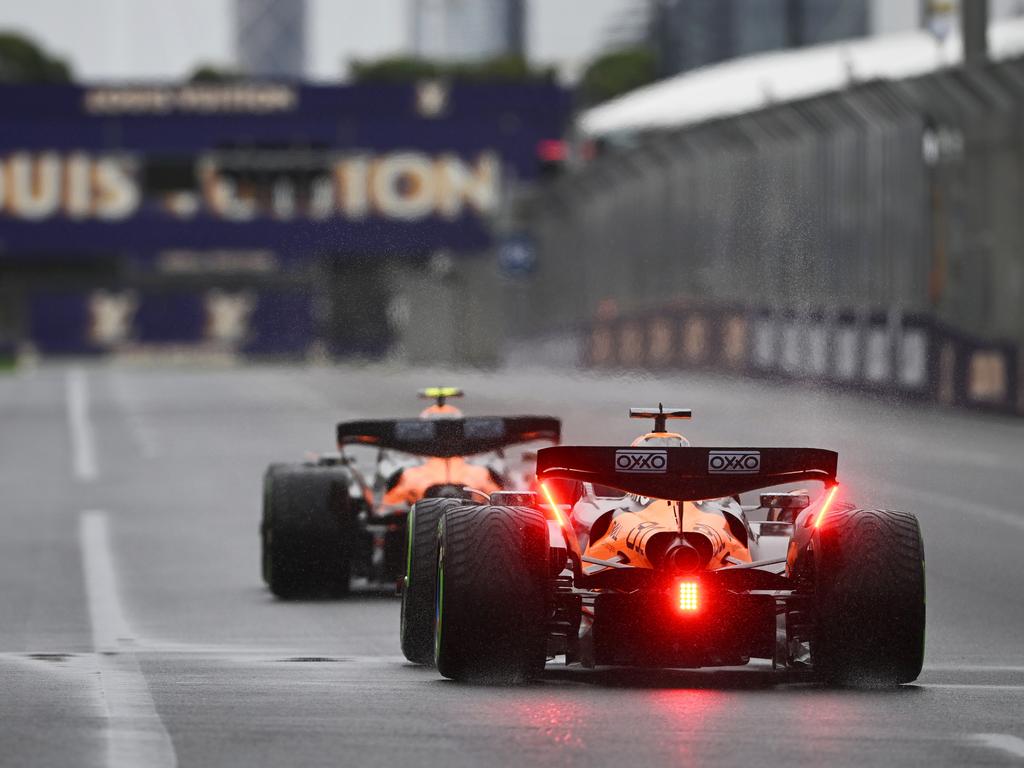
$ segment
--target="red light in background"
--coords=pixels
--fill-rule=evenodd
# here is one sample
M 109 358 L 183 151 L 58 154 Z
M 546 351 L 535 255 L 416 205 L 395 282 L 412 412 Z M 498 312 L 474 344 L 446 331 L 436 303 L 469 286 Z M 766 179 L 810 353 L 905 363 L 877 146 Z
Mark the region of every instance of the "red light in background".
M 838 482 L 836 485 L 832 486 L 815 520 L 814 527 L 819 528 L 838 490 Z
M 556 520 L 563 529 L 566 527 L 566 523 L 559 506 L 555 500 L 549 488 L 545 482 L 540 483 L 540 487 L 551 509 Z
M 542 161 L 552 163 L 565 161 L 567 157 L 567 146 L 564 141 L 555 139 L 546 139 L 538 142 L 537 149 L 538 158 Z
M 682 612 L 696 612 L 699 607 L 698 581 L 687 580 L 678 582 L 678 609 Z

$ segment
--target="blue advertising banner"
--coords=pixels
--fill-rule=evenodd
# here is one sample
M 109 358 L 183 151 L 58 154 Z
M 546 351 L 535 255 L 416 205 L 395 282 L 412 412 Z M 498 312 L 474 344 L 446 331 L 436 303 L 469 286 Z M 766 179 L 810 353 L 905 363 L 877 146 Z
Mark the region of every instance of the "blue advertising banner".
M 87 259 L 100 250 L 148 260 L 166 249 L 270 249 L 283 261 L 326 255 L 417 256 L 441 248 L 457 252 L 478 249 L 491 244 L 487 224 L 509 182 L 530 181 L 541 171 L 536 150 L 542 141 L 561 136 L 569 116 L 569 93 L 554 84 L 372 84 L 334 87 L 270 84 L 99 87 L 49 86 L 3 86 L 0 95 L 0 258 L 57 254 Z
M 314 336 L 313 297 L 306 291 L 267 288 L 228 291 L 215 288 L 202 290 L 97 290 L 86 292 L 67 290 L 43 290 L 30 295 L 28 316 L 29 335 L 39 353 L 85 355 L 165 347 L 197 347 L 209 350 L 256 356 L 305 354 Z

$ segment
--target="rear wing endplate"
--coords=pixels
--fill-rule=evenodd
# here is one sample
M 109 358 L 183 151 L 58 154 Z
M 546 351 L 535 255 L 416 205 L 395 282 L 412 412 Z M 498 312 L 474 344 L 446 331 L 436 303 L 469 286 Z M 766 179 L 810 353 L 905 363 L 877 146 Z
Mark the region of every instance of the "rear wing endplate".
M 753 448 L 675 447 L 653 448 L 574 446 L 557 446 L 538 451 L 537 468 L 538 479 L 560 478 L 601 484 L 646 497 L 684 501 L 691 501 L 722 497 L 790 482 L 820 481 L 833 486 L 836 482 L 838 454 L 834 451 L 812 448 Z
M 518 416 L 514 417 L 474 417 L 443 419 L 413 419 L 365 420 L 339 423 L 337 427 L 337 441 L 339 448 L 349 445 L 365 445 L 417 455 L 446 458 L 471 455 L 493 451 L 514 444 L 536 441 L 548 441 L 556 443 L 560 440 L 561 420 L 548 416 Z

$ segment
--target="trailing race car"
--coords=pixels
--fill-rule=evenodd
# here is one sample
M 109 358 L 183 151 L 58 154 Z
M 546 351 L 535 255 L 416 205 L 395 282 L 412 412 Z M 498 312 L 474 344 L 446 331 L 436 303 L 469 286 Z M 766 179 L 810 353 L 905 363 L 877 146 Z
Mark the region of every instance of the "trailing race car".
M 414 506 L 409 559 L 403 594 L 402 646 L 409 660 L 435 664 L 443 676 L 458 680 L 519 682 L 540 676 L 548 659 L 564 654 L 567 664 L 689 668 L 743 665 L 753 658 L 769 659 L 776 668 L 804 671 L 829 684 L 897 685 L 915 680 L 922 667 L 925 619 L 923 546 L 917 518 L 902 512 L 859 508 L 837 499 L 837 453 L 815 448 L 697 448 L 666 428 L 666 419 L 691 418 L 688 409 L 632 409 L 631 417 L 655 419 L 655 429 L 627 447 L 560 446 L 538 451 L 541 493 L 494 493 L 487 504 L 447 499 L 424 500 Z M 755 504 L 742 505 L 740 495 L 768 488 Z M 814 501 L 801 485 L 815 482 L 825 489 Z
M 536 441 L 559 442 L 560 420 L 544 416 L 498 417 L 465 417 L 445 401 L 463 393 L 455 388 L 431 388 L 419 394 L 436 401 L 417 418 L 342 422 L 336 427 L 339 453 L 319 456 L 300 464 L 272 464 L 265 473 L 261 530 L 263 579 L 274 594 L 283 598 L 345 595 L 356 577 L 372 584 L 394 585 L 406 568 L 406 523 L 409 506 L 422 499 L 469 499 L 475 495 L 485 499 L 506 484 L 500 466 L 475 463 L 468 457 L 501 453 L 506 446 Z M 354 458 L 344 452 L 351 446 L 368 446 L 377 452 L 372 480 L 356 469 Z M 393 452 L 405 456 L 397 465 Z

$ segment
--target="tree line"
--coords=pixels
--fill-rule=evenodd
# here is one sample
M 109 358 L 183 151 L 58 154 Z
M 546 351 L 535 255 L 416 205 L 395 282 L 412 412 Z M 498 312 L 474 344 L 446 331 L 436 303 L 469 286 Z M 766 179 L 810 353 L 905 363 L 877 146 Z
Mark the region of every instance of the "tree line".
M 351 80 L 358 83 L 377 82 L 405 82 L 431 78 L 460 81 L 487 82 L 534 82 L 555 80 L 554 67 L 535 65 L 520 55 L 506 55 L 475 62 L 440 61 L 400 55 L 368 60 L 354 60 L 349 66 Z M 601 102 L 651 82 L 657 78 L 656 56 L 648 48 L 638 45 L 600 54 L 586 67 L 577 85 L 577 92 L 581 105 L 587 106 Z M 69 63 L 45 50 L 29 37 L 15 32 L 0 30 L 0 83 L 70 83 L 74 76 Z M 232 83 L 247 79 L 243 74 L 228 67 L 204 64 L 197 66 L 185 79 L 194 83 Z

